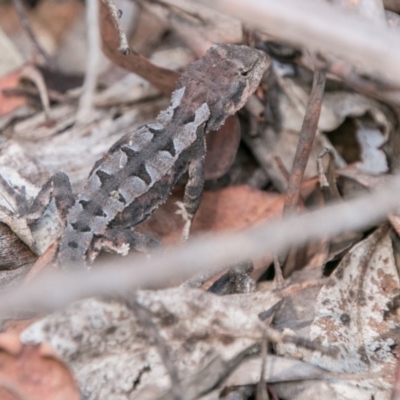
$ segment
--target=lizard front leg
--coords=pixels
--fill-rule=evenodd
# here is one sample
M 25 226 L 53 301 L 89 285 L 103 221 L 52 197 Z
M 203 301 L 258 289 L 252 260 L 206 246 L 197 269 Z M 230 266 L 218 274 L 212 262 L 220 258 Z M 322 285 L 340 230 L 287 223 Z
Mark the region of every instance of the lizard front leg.
M 182 241 L 184 242 L 188 239 L 192 220 L 200 204 L 203 189 L 204 179 L 204 162 L 206 147 L 205 142 L 205 138 L 201 138 L 197 147 L 192 150 L 194 155 L 188 166 L 188 181 L 185 187 L 183 202 L 177 202 L 179 209 L 176 213 L 182 215 L 185 223 L 182 233 Z

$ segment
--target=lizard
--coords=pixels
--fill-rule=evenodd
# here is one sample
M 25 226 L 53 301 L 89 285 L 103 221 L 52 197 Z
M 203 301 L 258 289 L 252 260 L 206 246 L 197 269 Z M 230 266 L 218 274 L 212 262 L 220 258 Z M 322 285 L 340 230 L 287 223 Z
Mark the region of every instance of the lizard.
M 218 44 L 211 47 L 202 58 L 189 65 L 178 80 L 168 108 L 160 113 L 155 121 L 128 133 L 115 143 L 103 157 L 95 163 L 83 190 L 78 196 L 67 217 L 66 226 L 60 240 L 58 258 L 59 265 L 67 267 L 83 265 L 87 258 L 93 259 L 102 248 L 106 247 L 124 252 L 130 249 L 146 251 L 158 246 L 155 240 L 131 229 L 146 220 L 161 203 L 165 202 L 175 184 L 184 173 L 188 171 L 188 181 L 185 187 L 181 212 L 185 220 L 183 239 L 187 239 L 192 219 L 199 206 L 203 188 L 204 159 L 206 150 L 205 135 L 210 131 L 217 130 L 227 118 L 241 108 L 257 88 L 268 65 L 266 53 L 243 45 Z
M 25 236 L 29 236 L 28 227 L 46 232 L 53 222 L 46 223 L 42 226 L 37 224 L 37 218 L 46 203 L 52 203 L 62 223 L 56 263 L 63 269 L 85 268 L 87 261 L 92 262 L 102 249 L 124 254 L 131 250 L 149 253 L 161 245 L 157 240 L 135 231 L 135 227 L 150 217 L 156 208 L 166 201 L 172 189 L 182 175 L 187 171 L 188 177 L 180 210 L 185 222 L 182 236 L 184 240 L 188 238 L 191 222 L 199 206 L 204 184 L 203 176 L 205 152 L 205 136 L 208 132 L 219 129 L 228 117 L 240 109 L 257 88 L 269 64 L 269 57 L 263 52 L 244 45 L 216 44 L 211 47 L 202 58 L 190 64 L 181 75 L 171 96 L 170 106 L 159 114 L 156 120 L 126 134 L 112 146 L 104 156 L 95 163 L 83 189 L 75 199 L 67 176 L 62 173 L 56 174 L 45 184 L 32 204 L 31 211 L 23 218 L 24 213 L 11 219 L 13 224 L 21 225 Z M 34 241 L 30 235 L 26 243 Z

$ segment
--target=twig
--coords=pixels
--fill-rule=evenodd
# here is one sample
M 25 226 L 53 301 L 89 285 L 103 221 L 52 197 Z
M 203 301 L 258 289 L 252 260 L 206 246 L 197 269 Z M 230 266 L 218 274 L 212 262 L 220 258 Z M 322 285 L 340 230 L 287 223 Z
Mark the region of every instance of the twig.
M 27 34 L 37 52 L 41 55 L 48 66 L 52 67 L 53 65 L 52 61 L 49 56 L 44 50 L 37 40 L 35 34 L 34 34 L 29 21 L 23 4 L 21 0 L 13 0 L 13 3 L 23 28 Z
M 299 136 L 299 140 L 297 146 L 289 179 L 288 186 L 286 193 L 283 212 L 284 216 L 296 211 L 300 197 L 301 186 L 317 130 L 322 105 L 322 101 L 326 80 L 326 76 L 324 72 L 316 71 L 314 73 L 313 83 L 302 126 Z M 283 284 L 283 277 L 281 269 L 281 265 L 283 265 L 287 255 L 283 253 L 274 258 L 275 277 L 275 281 L 278 288 Z M 296 254 L 301 256 L 301 262 L 303 262 L 304 256 L 301 252 Z M 285 274 L 289 273 L 286 269 Z
M 99 262 L 97 267 L 90 272 L 66 275 L 60 272 L 39 277 L 33 282 L 23 287 L 18 287 L 0 295 L 0 317 L 9 316 L 22 310 L 47 311 L 59 309 L 81 298 L 110 293 L 121 292 L 140 287 L 156 286 L 172 280 L 186 279 L 200 271 L 205 271 L 219 265 L 235 263 L 252 257 L 260 258 L 269 253 L 276 253 L 323 238 L 331 238 L 343 232 L 367 228 L 380 221 L 399 207 L 400 177 L 398 176 L 389 180 L 387 184 L 362 197 L 302 215 L 290 216 L 282 221 L 268 222 L 240 232 L 189 240 L 186 244 L 173 249 L 167 249 L 161 254 L 154 254 L 150 260 L 142 260 L 133 254 L 112 263 Z
M 285 180 L 288 182 L 290 178 L 290 175 L 283 162 L 280 156 L 275 156 L 274 158 L 278 168 Z
M 119 20 L 121 16 L 120 11 L 112 0 L 105 0 L 105 3 L 107 7 L 114 22 L 114 24 L 118 32 L 119 40 L 120 44 L 118 49 L 121 54 L 125 55 L 129 54 L 131 50 L 130 49 L 127 38 L 120 24 Z
M 284 297 L 288 297 L 293 295 L 301 291 L 306 290 L 311 288 L 320 287 L 321 287 L 329 282 L 328 278 L 325 278 L 321 279 L 294 284 L 288 286 L 284 288 L 274 291 L 277 295 Z
M 321 110 L 322 102 L 326 79 L 326 76 L 324 72 L 316 71 L 314 75 L 313 83 L 311 92 L 301 130 L 288 185 L 288 187 L 285 199 L 284 211 L 284 215 L 292 212 L 296 210 L 299 201 L 301 185 L 303 180 L 305 169 L 307 165 L 318 126 L 318 122 Z
M 76 123 L 79 124 L 86 123 L 90 121 L 93 108 L 94 96 L 97 83 L 97 72 L 101 55 L 100 42 L 99 13 L 99 7 L 98 0 L 88 0 L 86 3 L 87 41 L 88 54 L 87 55 L 87 62 L 83 87 L 83 91 L 79 103 L 79 105 L 76 117 Z
M 47 120 L 49 117 L 50 107 L 50 103 L 49 96 L 44 78 L 39 70 L 31 65 L 26 65 L 21 69 L 20 77 L 30 80 L 36 87 L 41 101 L 44 113 Z

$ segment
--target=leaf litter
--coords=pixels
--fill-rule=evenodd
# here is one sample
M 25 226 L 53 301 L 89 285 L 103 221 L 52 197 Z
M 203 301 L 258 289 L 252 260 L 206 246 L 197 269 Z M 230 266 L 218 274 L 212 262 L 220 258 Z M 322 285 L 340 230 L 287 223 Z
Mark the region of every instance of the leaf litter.
M 103 57 L 100 61 L 98 87 L 94 95 L 95 110 L 89 123 L 74 126 L 86 58 L 84 7 L 75 0 L 59 3 L 52 0 L 23 3 L 35 40 L 30 39 L 12 5 L 0 4 L 0 44 L 10 49 L 0 67 L 0 187 L 0 252 L 1 256 L 0 286 L 8 289 L 50 271 L 60 230 L 34 230 L 31 226 L 45 222 L 26 220 L 22 211 L 48 179 L 60 170 L 68 174 L 74 191 L 78 193 L 94 163 L 124 133 L 151 120 L 163 109 L 181 71 L 215 42 L 243 43 L 263 49 L 271 56 L 271 67 L 260 87 L 241 112 L 208 137 L 205 173 L 205 192 L 191 232 L 193 236 L 246 229 L 268 219 L 281 218 L 298 142 L 305 139 L 304 122 L 314 71 L 328 71 L 321 111 L 295 210 L 327 206 L 333 201 L 345 201 L 383 183 L 391 173 L 397 173 L 400 157 L 398 97 L 397 88 L 375 76 L 366 76 L 354 66 L 329 54 L 314 54 L 312 45 L 299 48 L 279 37 L 272 28 L 259 31 L 230 15 L 230 9 L 216 11 L 207 6 L 183 0 L 132 3 L 118 2 L 123 14 L 121 31 L 105 3 L 100 2 Z M 285 279 L 283 288 L 273 282 L 273 254 L 238 265 L 221 266 L 218 274 L 200 280 L 202 290 L 178 286 L 183 281 L 165 282 L 165 287 L 82 300 L 48 316 L 37 316 L 21 334 L 6 324 L 0 338 L 0 398 L 74 399 L 251 398 L 262 382 L 271 399 L 390 399 L 398 362 L 399 230 L 398 215 L 393 214 L 387 223 L 363 232 L 347 232 L 330 241 L 326 239 L 279 257 Z M 160 239 L 166 247 L 176 245 L 180 239 L 183 222 L 175 212 L 182 195 L 182 181 L 168 199 L 140 229 Z M 340 1 L 335 6 L 381 23 L 384 17 L 395 27 L 399 10 L 385 0 L 386 15 L 381 1 L 352 2 Z M 325 188 L 319 162 L 326 167 L 326 160 L 319 157 L 326 147 L 331 152 Z M 121 54 L 121 32 L 127 32 L 133 51 Z M 229 290 L 229 279 L 243 279 L 240 293 Z M 259 346 L 266 336 L 269 344 L 266 357 Z M 31 69 L 30 79 L 24 79 L 23 68 Z M 55 66 L 59 75 L 51 79 Z M 371 17 L 369 6 L 376 10 Z

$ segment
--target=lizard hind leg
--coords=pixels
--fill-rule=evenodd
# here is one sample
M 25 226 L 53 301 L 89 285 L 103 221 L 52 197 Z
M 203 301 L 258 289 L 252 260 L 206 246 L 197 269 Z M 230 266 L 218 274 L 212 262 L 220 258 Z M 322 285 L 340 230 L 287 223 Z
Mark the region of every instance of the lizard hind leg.
M 102 250 L 107 252 L 119 254 L 124 256 L 128 254 L 128 252 L 133 251 L 150 254 L 163 248 L 160 241 L 150 236 L 129 229 L 113 228 L 107 230 L 103 236 L 95 238 L 87 256 L 92 262 Z

